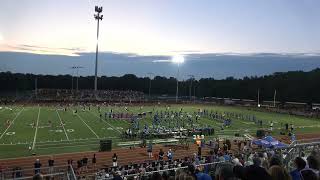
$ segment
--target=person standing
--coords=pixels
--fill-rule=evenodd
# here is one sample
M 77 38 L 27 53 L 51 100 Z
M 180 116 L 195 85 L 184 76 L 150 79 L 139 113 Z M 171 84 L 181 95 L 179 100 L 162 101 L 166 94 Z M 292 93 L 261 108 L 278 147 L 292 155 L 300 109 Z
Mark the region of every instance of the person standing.
M 54 161 L 52 155 L 48 161 L 49 170 L 49 174 L 53 174 L 54 172 Z
M 152 142 L 150 141 L 147 148 L 148 156 L 150 158 L 154 157 L 153 156 L 152 151 Z
M 95 170 L 96 166 L 96 154 L 94 154 L 92 160 L 93 169 Z
M 173 153 L 171 149 L 169 149 L 167 153 L 168 160 L 171 161 L 173 158 Z
M 293 133 L 294 127 L 294 125 L 292 123 L 290 126 L 291 133 Z
M 42 165 L 43 164 L 41 164 L 39 159 L 36 159 L 35 163 L 34 164 L 35 174 L 40 174 L 40 169 Z
M 113 163 L 113 167 L 117 167 L 117 162 L 118 158 L 115 152 L 112 158 Z
M 83 168 L 87 173 L 88 170 L 88 166 L 87 168 L 88 164 L 88 159 L 85 155 L 83 159 L 82 160 Z
M 159 160 L 163 160 L 164 154 L 164 153 L 162 149 L 160 149 L 159 154 Z
M 273 131 L 273 121 L 271 121 L 270 124 L 270 131 Z

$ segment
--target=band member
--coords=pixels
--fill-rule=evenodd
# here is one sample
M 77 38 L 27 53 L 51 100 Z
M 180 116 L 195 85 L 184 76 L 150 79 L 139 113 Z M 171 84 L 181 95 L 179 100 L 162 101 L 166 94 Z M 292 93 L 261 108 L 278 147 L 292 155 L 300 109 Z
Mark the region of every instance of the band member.
M 6 124 L 7 129 L 9 127 L 11 123 L 10 120 L 8 120 L 7 119 Z
M 49 127 L 52 127 L 52 124 L 51 120 L 48 120 L 48 123 Z
M 273 121 L 271 121 L 270 124 L 270 131 L 273 131 Z

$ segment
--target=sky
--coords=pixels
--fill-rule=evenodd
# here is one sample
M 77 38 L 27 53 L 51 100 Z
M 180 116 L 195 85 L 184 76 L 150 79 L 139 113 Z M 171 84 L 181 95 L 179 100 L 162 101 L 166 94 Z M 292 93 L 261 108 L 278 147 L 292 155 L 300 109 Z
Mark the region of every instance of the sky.
M 95 5 L 103 6 L 103 19 L 100 23 L 99 50 L 102 54 L 100 61 L 105 67 L 100 67 L 99 75 L 119 75 L 130 72 L 136 72 L 142 74 L 157 69 L 158 75 L 166 75 L 168 68 L 173 70 L 170 74 L 175 74 L 175 68 L 167 62 L 157 60 L 170 60 L 173 55 L 185 55 L 186 63 L 180 68 L 190 69 L 189 65 L 196 62 L 200 67 L 210 61 L 209 67 L 223 65 L 225 61 L 249 61 L 238 57 L 257 55 L 261 58 L 261 53 L 273 53 L 278 54 L 277 58 L 273 57 L 274 64 L 283 63 L 283 54 L 289 54 L 298 55 L 300 59 L 302 55 L 318 59 L 320 52 L 320 1 L 316 0 L 199 0 L 70 0 L 0 0 L 0 71 L 11 70 L 16 72 L 45 73 L 37 64 L 46 62 L 48 73 L 52 74 L 56 72 L 63 74 L 70 73 L 65 67 L 85 63 L 87 68 L 84 74 L 92 74 L 94 57 L 95 48 L 96 44 L 96 22 L 93 17 Z M 248 71 L 229 73 L 229 75 L 238 74 L 239 78 L 245 75 L 260 75 L 277 71 L 296 70 L 307 70 L 318 67 L 317 61 L 310 61 L 303 58 L 297 63 L 297 58 L 290 55 L 284 58 L 295 60 L 285 62 L 281 67 L 267 72 L 258 71 L 254 65 L 249 63 Z M 46 59 L 36 61 L 33 68 L 25 68 L 19 66 L 27 61 L 27 57 L 20 54 L 25 53 Z M 216 73 L 209 70 L 202 73 L 203 69 L 193 65 L 192 72 L 206 77 Z M 151 63 L 149 69 L 133 68 L 131 63 L 144 62 L 147 55 L 147 63 Z M 119 58 L 113 54 L 126 56 L 126 63 L 116 66 L 117 59 L 107 59 L 111 58 Z M 220 73 L 222 77 L 228 76 L 228 72 L 238 70 L 230 63 L 230 68 Z M 228 59 L 219 64 L 215 58 L 217 53 L 222 54 Z M 102 69 L 107 69 L 109 64 L 119 70 L 113 73 Z M 56 65 L 57 71 L 50 70 L 50 65 L 58 62 L 62 63 Z M 306 68 L 304 64 L 312 64 Z M 86 57 L 88 62 L 82 61 Z

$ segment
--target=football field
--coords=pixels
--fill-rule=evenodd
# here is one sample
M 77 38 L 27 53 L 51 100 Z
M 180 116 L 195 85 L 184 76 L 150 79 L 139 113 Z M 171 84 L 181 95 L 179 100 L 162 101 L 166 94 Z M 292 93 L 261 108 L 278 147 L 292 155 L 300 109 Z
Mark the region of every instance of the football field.
M 160 112 L 168 110 L 166 106 L 127 106 L 129 108 L 112 106 L 101 106 L 102 119 L 97 106 L 92 106 L 84 110 L 81 106 L 68 107 L 65 111 L 64 107 L 53 106 L 27 106 L 17 105 L 4 107 L 0 108 L 0 158 L 6 158 L 26 156 L 31 156 L 33 152 L 38 155 L 76 152 L 87 151 L 97 151 L 99 146 L 99 139 L 112 139 L 114 148 L 120 141 L 130 141 L 121 138 L 121 134 L 132 125 L 129 120 L 109 119 L 104 119 L 104 113 L 108 112 L 112 109 L 114 113 L 126 112 L 136 114 L 146 112 Z M 274 123 L 274 129 L 273 134 L 277 136 L 285 123 L 293 124 L 295 133 L 311 133 L 320 131 L 320 119 L 314 119 L 291 115 L 257 111 L 241 107 L 214 106 L 204 105 L 170 105 L 170 111 L 178 111 L 182 108 L 184 112 L 193 113 L 204 109 L 208 111 L 223 113 L 236 113 L 253 116 L 263 121 L 263 128 L 269 128 L 270 122 Z M 200 117 L 197 123 L 197 127 L 205 127 L 209 126 L 214 128 L 216 132 L 214 136 L 233 135 L 236 133 L 254 135 L 260 126 L 252 122 L 237 118 L 231 118 L 232 122 L 230 126 L 221 130 L 222 122 L 206 117 Z M 140 120 L 140 126 L 152 126 L 153 115 L 148 114 Z M 73 113 L 76 109 L 77 113 Z

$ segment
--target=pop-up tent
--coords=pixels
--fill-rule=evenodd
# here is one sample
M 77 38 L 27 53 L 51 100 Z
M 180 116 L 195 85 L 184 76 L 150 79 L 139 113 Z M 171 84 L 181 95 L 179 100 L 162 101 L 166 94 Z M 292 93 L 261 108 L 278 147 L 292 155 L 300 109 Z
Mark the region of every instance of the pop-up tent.
M 273 148 L 271 147 L 276 148 L 287 147 L 287 145 L 279 141 L 271 136 L 267 136 L 262 139 L 255 140 L 254 139 L 252 143 L 256 145 L 261 146 L 265 148 Z

